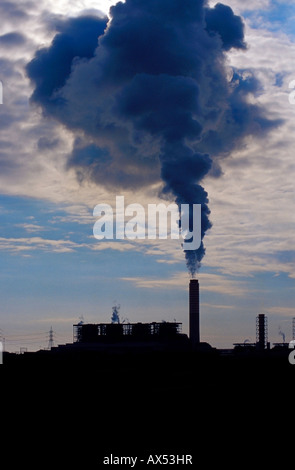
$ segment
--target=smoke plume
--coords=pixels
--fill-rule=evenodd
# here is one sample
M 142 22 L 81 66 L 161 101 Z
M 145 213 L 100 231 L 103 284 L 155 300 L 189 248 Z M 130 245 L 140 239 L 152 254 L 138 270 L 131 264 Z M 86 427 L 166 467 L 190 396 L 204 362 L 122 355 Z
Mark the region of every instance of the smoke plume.
M 285 334 L 282 330 L 280 325 L 278 328 L 278 333 L 281 337 L 282 335 L 283 343 L 285 343 Z
M 111 322 L 114 323 L 118 323 L 119 325 L 120 321 L 120 314 L 119 316 L 120 305 L 114 305 L 112 308 L 112 313 Z
M 80 180 L 88 179 L 111 188 L 142 188 L 162 180 L 162 197 L 179 203 L 202 204 L 202 241 L 211 224 L 209 218 L 208 195 L 202 184 L 206 175 L 221 176 L 220 160 L 230 153 L 246 135 L 262 135 L 277 123 L 266 118 L 263 107 L 250 103 L 247 95 L 259 93 L 259 84 L 251 72 L 244 70 L 228 70 L 226 63 L 226 52 L 233 48 L 245 50 L 244 26 L 241 18 L 235 15 L 230 7 L 218 3 L 214 8 L 209 8 L 206 0 L 127 0 L 110 9 L 111 20 L 88 16 L 60 21 L 57 26 L 58 32 L 49 48 L 40 49 L 27 67 L 27 73 L 35 87 L 31 100 L 42 107 L 45 116 L 53 117 L 76 133 L 75 144 L 67 166 L 75 169 Z M 203 241 L 198 250 L 185 252 L 189 272 L 194 275 L 205 253 Z

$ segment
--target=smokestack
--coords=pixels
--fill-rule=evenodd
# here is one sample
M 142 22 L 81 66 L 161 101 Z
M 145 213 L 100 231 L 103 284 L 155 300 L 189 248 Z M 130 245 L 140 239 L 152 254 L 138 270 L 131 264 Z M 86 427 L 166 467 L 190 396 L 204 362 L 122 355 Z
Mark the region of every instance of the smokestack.
M 189 334 L 192 345 L 194 346 L 198 345 L 200 341 L 199 308 L 199 282 L 195 279 L 191 279 L 189 286 Z

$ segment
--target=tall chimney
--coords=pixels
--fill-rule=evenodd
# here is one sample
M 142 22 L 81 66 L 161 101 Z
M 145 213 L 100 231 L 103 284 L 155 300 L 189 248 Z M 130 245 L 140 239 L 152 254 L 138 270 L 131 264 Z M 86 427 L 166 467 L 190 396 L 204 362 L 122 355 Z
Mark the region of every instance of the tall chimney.
M 198 345 L 200 341 L 199 308 L 199 282 L 195 279 L 191 279 L 189 286 L 189 334 L 192 345 L 194 346 Z

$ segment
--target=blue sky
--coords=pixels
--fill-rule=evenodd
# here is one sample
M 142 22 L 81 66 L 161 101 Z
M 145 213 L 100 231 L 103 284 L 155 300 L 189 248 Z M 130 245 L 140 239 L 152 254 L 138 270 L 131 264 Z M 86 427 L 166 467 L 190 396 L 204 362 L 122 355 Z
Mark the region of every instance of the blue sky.
M 121 188 L 103 184 L 103 175 L 100 181 L 79 180 L 74 167 L 68 165 L 69 157 L 78 140 L 86 138 L 72 129 L 70 124 L 45 115 L 29 101 L 34 88 L 24 70 L 40 47 L 49 46 L 56 32 L 56 21 L 85 13 L 99 16 L 97 9 L 106 11 L 111 2 L 79 2 L 64 1 L 35 3 L 10 2 L 1 13 L 3 18 L 0 34 L 0 78 L 3 82 L 4 102 L 0 107 L 0 266 L 1 292 L 0 325 L 7 349 L 11 351 L 27 346 L 29 350 L 47 346 L 49 327 L 54 328 L 57 343 L 72 341 L 72 326 L 82 315 L 89 322 L 110 321 L 113 303 L 121 304 L 120 317 L 133 321 L 180 321 L 187 333 L 189 276 L 182 251 L 175 242 L 148 241 L 100 242 L 93 237 L 92 231 L 95 220 L 92 214 L 95 205 L 104 202 L 113 204 L 116 195 L 124 194 L 128 202 L 145 204 L 162 202 L 158 192 L 160 182 L 155 177 L 157 166 L 150 173 L 151 184 L 145 187 Z M 247 340 L 255 341 L 255 318 L 258 313 L 268 314 L 270 342 L 280 341 L 279 328 L 285 332 L 287 340 L 291 340 L 292 319 L 295 315 L 294 182 L 294 129 L 295 107 L 288 102 L 288 83 L 295 78 L 294 9 L 291 2 L 265 1 L 247 3 L 247 12 L 242 1 L 232 0 L 225 3 L 244 18 L 247 50 L 234 49 L 227 52 L 227 67 L 251 72 L 261 83 L 260 93 L 249 97 L 249 102 L 263 106 L 269 119 L 282 120 L 282 124 L 265 135 L 249 135 L 220 162 L 222 174 L 217 178 L 210 173 L 202 183 L 209 195 L 212 226 L 204 238 L 206 250 L 198 276 L 201 288 L 201 339 L 219 347 L 231 347 L 232 343 Z M 22 37 L 6 36 L 21 29 Z M 150 141 L 142 146 L 144 152 Z
M 262 26 L 273 32 L 284 32 L 292 37 L 294 34 L 295 21 L 294 10 L 294 5 L 290 2 L 287 3 L 279 1 L 272 0 L 270 3 L 268 8 L 264 10 L 260 10 L 248 11 L 244 13 L 244 17 L 250 20 L 251 27 L 259 29 Z

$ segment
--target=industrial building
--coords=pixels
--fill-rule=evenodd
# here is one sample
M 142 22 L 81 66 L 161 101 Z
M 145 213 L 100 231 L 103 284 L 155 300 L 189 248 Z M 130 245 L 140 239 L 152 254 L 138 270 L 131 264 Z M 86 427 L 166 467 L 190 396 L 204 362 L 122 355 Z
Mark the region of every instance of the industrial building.
M 170 322 L 134 323 L 111 323 L 85 324 L 81 322 L 73 326 L 74 332 L 74 342 L 79 343 L 109 343 L 114 342 L 147 341 L 174 339 L 183 335 L 181 334 L 182 324 L 175 322 Z
M 182 333 L 182 324 L 178 322 L 162 322 L 140 323 L 85 323 L 81 322 L 73 326 L 73 343 L 62 345 L 51 349 L 52 352 L 60 352 L 89 351 L 113 353 L 134 352 L 163 351 L 186 350 L 190 350 L 190 342 L 187 335 Z
M 257 347 L 261 350 L 265 349 L 268 345 L 268 321 L 267 317 L 263 314 L 259 314 L 256 318 L 256 343 Z
M 182 323 L 176 322 L 167 322 L 135 323 L 120 323 L 119 317 L 116 310 L 116 315 L 112 317 L 117 319 L 109 323 L 95 323 L 87 324 L 83 322 L 73 325 L 73 341 L 76 347 L 90 347 L 95 349 L 105 347 L 109 348 L 121 346 L 122 347 L 130 347 L 133 345 L 137 347 L 145 347 L 149 345 L 154 347 L 161 348 L 186 347 L 184 348 L 194 349 L 200 346 L 200 322 L 199 299 L 199 281 L 191 278 L 189 286 L 189 337 L 182 333 Z

